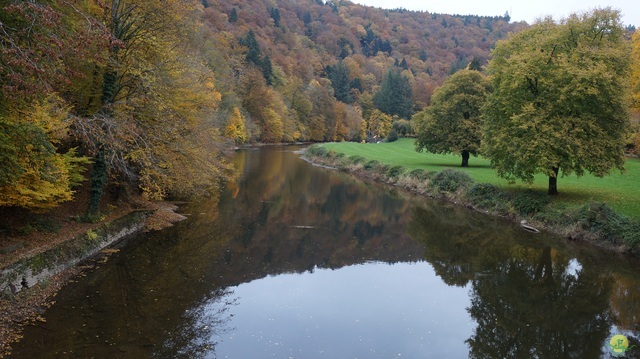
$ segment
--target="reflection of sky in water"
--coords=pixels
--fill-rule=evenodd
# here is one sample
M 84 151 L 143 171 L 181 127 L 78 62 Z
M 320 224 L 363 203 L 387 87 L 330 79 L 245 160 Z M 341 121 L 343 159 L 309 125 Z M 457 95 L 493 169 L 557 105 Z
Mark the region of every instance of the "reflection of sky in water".
M 228 326 L 235 328 L 225 336 L 212 339 L 219 342 L 215 349 L 217 358 L 412 358 L 435 357 L 467 357 L 468 350 L 465 340 L 472 334 L 475 324 L 465 309 L 469 306 L 468 288 L 449 287 L 438 278 L 428 262 L 394 264 L 374 263 L 344 267 L 338 270 L 318 269 L 311 273 L 271 276 L 233 288 L 234 296 L 238 298 L 237 305 L 231 309 L 232 319 Z
M 571 275 L 577 278 L 579 274 L 582 269 L 582 265 L 580 263 L 577 259 L 574 258 L 569 261 L 566 271 L 566 275 Z

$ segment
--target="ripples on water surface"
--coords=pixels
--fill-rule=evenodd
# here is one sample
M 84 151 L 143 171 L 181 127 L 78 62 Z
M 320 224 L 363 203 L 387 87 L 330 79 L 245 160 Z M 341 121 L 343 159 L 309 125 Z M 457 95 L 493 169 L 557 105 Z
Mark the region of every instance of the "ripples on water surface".
M 402 193 L 392 188 L 361 182 L 343 173 L 312 167 L 286 148 L 240 151 L 235 160 L 241 175 L 213 198 L 202 198 L 180 208 L 190 218 L 166 230 L 133 236 L 109 261 L 61 291 L 54 306 L 43 315 L 47 322 L 27 328 L 24 339 L 15 349 L 13 358 L 95 357 L 100 358 L 408 358 L 491 358 L 524 357 L 557 358 L 594 358 L 610 356 L 609 340 L 613 334 L 625 334 L 635 346 L 640 335 L 640 263 L 636 260 L 566 242 L 550 236 L 530 234 L 513 225 L 458 208 Z M 640 347 L 627 351 L 627 357 L 640 357 Z

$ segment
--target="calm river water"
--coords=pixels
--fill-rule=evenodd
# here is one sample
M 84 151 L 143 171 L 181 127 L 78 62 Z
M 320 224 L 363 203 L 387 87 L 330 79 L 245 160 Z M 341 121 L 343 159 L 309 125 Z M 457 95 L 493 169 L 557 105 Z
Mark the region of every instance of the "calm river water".
M 640 261 L 541 234 L 531 234 L 507 222 L 405 193 L 390 187 L 363 182 L 343 173 L 314 167 L 300 159 L 289 147 L 239 151 L 235 159 L 240 175 L 217 195 L 180 206 L 189 219 L 162 231 L 138 234 L 120 244 L 120 251 L 59 292 L 56 303 L 42 315 L 47 321 L 27 328 L 12 357 L 17 358 L 341 358 L 596 358 L 612 356 L 609 342 L 613 335 L 623 334 L 636 346 L 640 337 Z M 627 357 L 640 356 L 640 347 L 628 349 Z

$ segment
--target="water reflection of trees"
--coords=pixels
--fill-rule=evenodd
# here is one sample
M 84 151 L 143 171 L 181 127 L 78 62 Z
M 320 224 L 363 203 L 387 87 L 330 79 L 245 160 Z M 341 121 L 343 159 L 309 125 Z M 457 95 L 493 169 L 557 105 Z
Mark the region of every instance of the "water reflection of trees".
M 372 185 L 364 184 L 342 173 L 327 171 L 302 162 L 297 156 L 280 149 L 266 149 L 258 152 L 246 151 L 239 154 L 247 167 L 240 171 L 244 175 L 238 178 L 238 183 L 231 186 L 233 197 L 227 192 L 223 193 L 219 208 L 220 216 L 217 221 L 225 231 L 224 269 L 232 285 L 274 274 L 292 272 L 303 272 L 317 267 L 326 268 L 335 268 L 371 260 L 395 261 L 402 260 L 417 260 L 422 247 L 404 233 L 404 227 L 410 218 L 408 214 L 412 203 Z M 207 212 L 205 202 L 199 207 L 192 206 L 192 212 Z
M 154 357 L 161 358 L 204 358 L 215 351 L 217 343 L 216 339 L 234 329 L 228 325 L 231 318 L 228 312 L 233 304 L 234 306 L 238 298 L 233 298 L 233 291 L 221 288 L 218 288 L 209 294 L 209 299 L 204 303 L 189 310 L 184 315 L 184 321 L 181 327 L 176 330 L 162 345 L 158 350 L 154 352 Z
M 595 266 L 579 267 L 565 253 L 542 243 L 527 241 L 526 236 L 504 230 L 492 231 L 492 226 L 476 226 L 477 218 L 470 217 L 463 220 L 458 216 L 436 213 L 427 209 L 419 209 L 414 212 L 410 230 L 411 235 L 425 244 L 425 259 L 431 263 L 439 276 L 448 284 L 462 286 L 471 283 L 471 304 L 468 311 L 477 323 L 474 333 L 467 341 L 472 358 L 528 358 L 532 357 L 549 358 L 595 358 L 600 356 L 602 345 L 607 339 L 612 322 L 609 310 L 609 300 L 611 292 L 611 276 L 600 271 Z
M 550 246 L 543 249 L 520 249 L 517 256 L 503 261 L 472 281 L 470 315 L 479 323 L 474 334 L 468 341 L 471 351 L 471 357 L 480 358 L 493 357 L 510 358 L 529 357 L 552 358 L 596 358 L 600 356 L 602 344 L 607 338 L 611 324 L 608 301 L 611 288 L 608 278 L 597 271 L 586 269 L 573 273 L 567 270 L 567 261 L 563 258 L 552 259 Z

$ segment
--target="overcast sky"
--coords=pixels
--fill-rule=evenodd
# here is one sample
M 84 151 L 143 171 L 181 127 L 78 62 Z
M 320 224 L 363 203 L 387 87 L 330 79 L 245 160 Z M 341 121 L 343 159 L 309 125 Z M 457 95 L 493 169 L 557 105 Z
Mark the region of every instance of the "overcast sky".
M 640 29 L 640 0 L 611 0 L 607 1 L 597 0 L 488 0 L 481 1 L 455 0 L 405 0 L 401 1 L 395 0 L 350 0 L 353 2 L 371 6 L 393 9 L 400 7 L 410 10 L 423 10 L 432 13 L 458 14 L 463 15 L 502 16 L 508 11 L 513 21 L 525 21 L 530 24 L 537 18 L 549 15 L 558 20 L 572 13 L 587 11 L 596 7 L 605 7 L 610 6 L 621 11 L 624 25 L 633 25 Z

